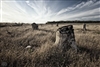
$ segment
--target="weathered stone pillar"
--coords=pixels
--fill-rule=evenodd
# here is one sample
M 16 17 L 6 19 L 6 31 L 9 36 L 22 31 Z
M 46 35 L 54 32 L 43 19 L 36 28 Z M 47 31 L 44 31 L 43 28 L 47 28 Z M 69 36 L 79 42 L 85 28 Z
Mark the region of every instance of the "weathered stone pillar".
M 35 23 L 30 24 L 32 25 L 33 30 L 38 30 L 38 25 Z
M 59 25 L 57 22 L 56 26 L 58 27 Z
M 83 30 L 86 31 L 86 24 L 83 24 Z
M 69 48 L 70 47 L 74 48 L 77 52 L 77 48 L 75 38 L 74 32 L 73 25 L 67 25 L 69 26 L 64 26 L 57 29 L 56 34 L 56 40 L 54 45 L 55 45 L 61 49 L 65 50 Z

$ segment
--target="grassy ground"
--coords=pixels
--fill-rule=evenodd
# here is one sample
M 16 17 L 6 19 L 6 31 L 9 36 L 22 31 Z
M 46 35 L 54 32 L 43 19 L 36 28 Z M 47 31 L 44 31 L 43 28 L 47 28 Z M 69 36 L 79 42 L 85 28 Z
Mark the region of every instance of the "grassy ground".
M 87 27 L 87 31 L 84 32 L 82 29 L 82 24 L 73 24 L 75 30 L 74 30 L 77 43 L 77 45 L 79 48 L 79 49 L 78 53 L 76 53 L 71 49 L 70 49 L 67 51 L 62 53 L 60 49 L 57 49 L 57 47 L 52 47 L 55 41 L 55 32 L 57 29 L 58 28 L 62 26 L 66 25 L 68 24 L 62 24 L 58 27 L 55 25 L 39 25 L 39 30 L 32 30 L 31 25 L 10 27 L 4 27 L 0 28 L 0 67 L 4 67 L 2 66 L 9 67 L 100 67 L 100 25 L 96 24 L 88 24 Z M 27 46 L 30 45 L 33 47 L 30 49 L 26 49 L 26 45 Z

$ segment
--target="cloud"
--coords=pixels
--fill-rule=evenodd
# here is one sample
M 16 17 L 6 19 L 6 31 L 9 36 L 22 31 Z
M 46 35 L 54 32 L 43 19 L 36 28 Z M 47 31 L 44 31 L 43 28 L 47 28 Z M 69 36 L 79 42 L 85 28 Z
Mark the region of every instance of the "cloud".
M 80 8 L 86 8 L 88 6 L 89 7 L 95 3 L 91 0 L 88 1 L 81 6 Z
M 3 13 L 2 14 L 3 15 L 3 21 L 12 21 L 13 22 L 13 21 L 16 21 L 16 22 L 22 22 L 23 21 L 23 22 L 38 22 L 38 23 L 41 23 L 41 22 L 46 22 L 46 21 L 53 20 L 54 17 L 56 17 L 55 15 L 56 15 L 56 12 L 55 12 L 56 8 L 55 8 L 56 6 L 54 6 L 56 2 L 54 1 L 52 2 L 52 4 L 54 4 L 53 6 L 50 4 L 51 3 L 51 1 L 43 1 L 43 0 L 36 1 L 36 0 L 26 0 L 26 1 L 18 1 L 16 0 L 16 1 L 5 1 L 3 2 Z M 54 6 L 54 9 L 52 8 Z M 50 5 L 48 5 L 49 3 Z M 55 18 L 54 20 L 56 20 Z M 54 2 L 54 3 L 53 3 Z M 57 4 L 56 5 L 57 5 Z
M 81 3 L 75 6 L 69 7 L 65 9 L 60 10 L 57 14 L 58 15 L 59 15 L 66 12 L 76 10 L 74 9 L 80 8 L 80 6 L 84 5 L 84 2 Z
M 97 9 L 90 10 L 83 12 L 79 12 L 81 13 L 74 14 L 70 16 L 69 17 L 69 18 L 82 17 L 87 16 L 96 15 L 100 14 L 100 10 L 99 12 L 100 8 L 95 8 Z
M 3 1 L 2 6 L 3 4 L 2 9 L 2 21 L 3 21 L 7 22 L 5 21 L 12 22 L 28 22 L 32 21 L 32 18 L 30 21 L 30 17 L 29 19 L 30 15 L 24 10 L 26 9 L 22 9 L 24 8 L 18 4 L 16 3 L 18 2 L 13 1 L 15 2 L 7 2 Z M 24 5 L 23 4 L 23 6 L 24 6 Z
M 71 7 L 68 7 L 59 11 L 56 15 L 62 17 L 60 20 L 63 19 L 63 20 L 72 20 L 73 19 L 73 20 L 76 20 L 76 17 L 79 20 L 80 19 L 81 20 L 80 18 L 83 18 L 82 20 L 86 20 L 85 18 L 82 17 L 86 17 L 86 18 L 89 18 L 89 21 L 91 16 L 91 20 L 95 20 L 93 19 L 95 15 L 100 15 L 100 5 L 99 5 L 100 1 L 88 0 L 87 2 L 82 2 L 78 4 Z M 99 18 L 99 16 L 96 16 L 95 18 Z M 92 17 L 93 17 L 93 18 Z M 97 19 L 96 20 L 97 20 Z M 99 19 L 98 20 L 99 20 Z
M 2 20 L 2 1 L 0 1 L 0 23 Z
M 83 19 L 88 20 L 92 20 L 90 19 L 97 21 L 95 20 L 100 21 L 100 15 L 97 15 L 95 16 L 83 17 L 80 19 L 85 20 Z
M 85 11 L 90 10 L 90 7 L 93 7 L 99 5 L 100 3 L 100 1 L 94 2 L 94 0 L 89 0 L 86 2 L 82 2 L 76 5 L 70 7 L 64 8 L 66 9 L 62 9 L 56 14 L 58 15 L 69 12 L 76 11 L 74 10 L 79 11 Z M 91 8 L 91 9 L 92 9 L 93 8 Z
M 66 4 L 62 4 L 65 2 L 67 3 L 67 1 L 64 1 L 61 5 L 61 2 L 63 1 L 52 1 L 38 0 L 40 1 L 34 0 L 24 0 L 22 1 L 15 0 L 11 1 L 3 1 L 2 6 L 3 4 L 2 9 L 2 21 L 17 22 L 28 22 L 32 23 L 33 22 L 40 23 L 44 23 L 48 21 L 52 21 L 67 20 L 77 20 L 75 19 L 82 20 L 89 20 L 87 19 L 91 20 L 89 19 L 94 20 L 98 20 L 100 17 L 100 16 L 97 15 L 100 15 L 100 1 L 98 0 L 89 0 L 85 2 L 86 1 L 82 1 L 79 3 L 78 1 L 78 4 L 75 4 L 75 3 L 71 5 L 68 7 L 62 7 L 67 5 Z
M 47 6 L 48 2 L 44 1 L 40 0 L 42 1 L 37 1 L 33 0 L 35 1 L 26 1 L 26 2 L 28 5 L 29 6 L 36 12 L 37 16 L 36 15 L 37 19 L 36 17 L 35 21 L 40 21 L 38 20 L 43 21 L 51 20 L 50 19 L 51 17 L 55 15 L 55 12 L 54 14 L 53 9 L 52 11 L 50 6 Z

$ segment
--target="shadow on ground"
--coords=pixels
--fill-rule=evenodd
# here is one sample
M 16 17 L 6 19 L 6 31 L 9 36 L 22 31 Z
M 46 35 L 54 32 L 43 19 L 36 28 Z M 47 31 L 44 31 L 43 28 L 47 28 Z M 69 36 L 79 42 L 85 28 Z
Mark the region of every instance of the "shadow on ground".
M 84 53 L 89 54 L 90 60 L 91 61 L 93 61 L 95 59 L 96 60 L 100 59 L 99 55 L 100 57 L 100 49 L 95 49 L 91 48 L 91 49 L 85 47 L 79 46 L 78 45 L 79 50 L 78 51 L 79 54 L 83 54 Z

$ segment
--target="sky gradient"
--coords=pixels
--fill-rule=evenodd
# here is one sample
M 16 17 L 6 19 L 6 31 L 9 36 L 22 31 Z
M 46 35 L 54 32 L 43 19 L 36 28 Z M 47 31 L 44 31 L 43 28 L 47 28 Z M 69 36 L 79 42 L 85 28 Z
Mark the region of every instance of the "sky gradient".
M 56 21 L 65 20 L 63 21 L 70 20 L 79 20 L 86 21 L 88 20 L 97 21 L 99 20 L 100 22 L 100 0 L 0 0 L 0 22 L 19 22 L 30 23 L 34 22 L 39 23 L 46 23 L 48 21 Z

